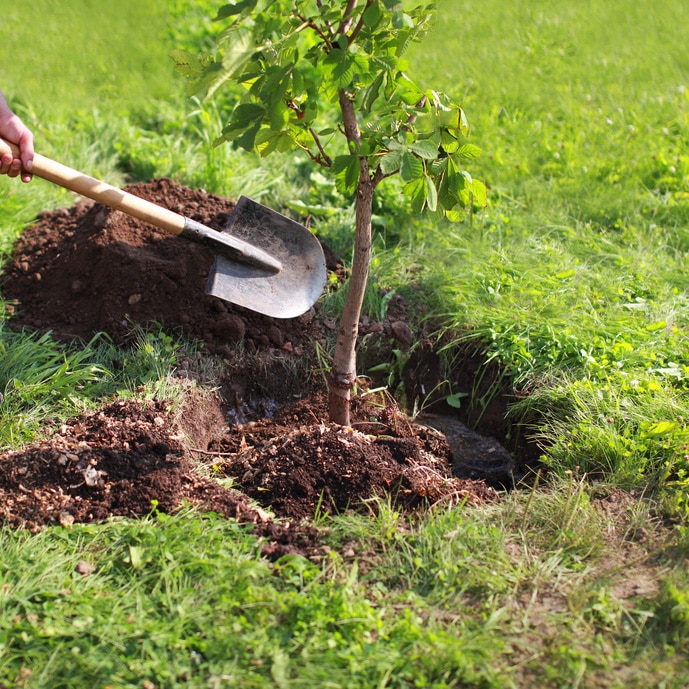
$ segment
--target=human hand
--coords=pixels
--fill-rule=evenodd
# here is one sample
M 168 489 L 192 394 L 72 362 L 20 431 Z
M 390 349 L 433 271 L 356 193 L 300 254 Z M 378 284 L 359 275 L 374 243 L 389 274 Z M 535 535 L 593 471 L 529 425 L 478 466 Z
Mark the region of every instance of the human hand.
M 20 158 L 15 157 L 10 153 L 3 154 L 0 158 L 0 174 L 6 174 L 11 177 L 16 177 L 20 175 L 23 182 L 29 182 L 32 178 L 31 171 L 34 153 L 32 132 L 9 107 L 1 91 L 0 92 L 0 136 L 20 147 Z

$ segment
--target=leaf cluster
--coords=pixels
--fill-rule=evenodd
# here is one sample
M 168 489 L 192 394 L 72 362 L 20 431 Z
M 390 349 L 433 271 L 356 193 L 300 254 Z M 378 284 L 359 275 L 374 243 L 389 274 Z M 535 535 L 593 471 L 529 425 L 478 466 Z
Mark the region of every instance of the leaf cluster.
M 194 55 L 181 50 L 171 52 L 178 72 L 188 79 L 188 94 L 212 97 L 222 85 L 237 84 L 242 88 L 217 143 L 230 142 L 234 147 L 257 151 L 261 156 L 300 148 L 315 162 L 331 171 L 341 192 L 353 194 L 359 183 L 363 163 L 373 185 L 392 175 L 400 175 L 413 210 L 443 213 L 452 220 L 462 220 L 464 209 L 487 204 L 485 186 L 463 169 L 466 161 L 480 156 L 480 149 L 467 141 L 469 127 L 464 111 L 445 94 L 420 88 L 404 73 L 409 67 L 404 56 L 409 46 L 426 34 L 434 9 L 432 5 L 419 5 L 409 10 L 396 0 L 341 1 L 337 0 L 242 0 L 222 6 L 215 19 L 228 24 L 219 39 L 217 55 Z M 356 125 L 347 122 L 343 114 L 343 102 L 351 106 L 356 114 Z

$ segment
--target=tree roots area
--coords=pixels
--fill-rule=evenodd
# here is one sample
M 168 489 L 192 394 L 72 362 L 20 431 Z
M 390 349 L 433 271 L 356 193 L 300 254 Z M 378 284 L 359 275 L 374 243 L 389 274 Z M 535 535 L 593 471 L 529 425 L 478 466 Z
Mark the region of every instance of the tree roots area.
M 480 424 L 439 403 L 432 413 L 413 418 L 401 411 L 397 400 L 386 390 L 359 395 L 354 398 L 351 428 L 328 423 L 323 377 L 309 373 L 316 344 L 326 348 L 335 325 L 316 308 L 296 319 L 272 319 L 232 305 L 204 293 L 214 256 L 211 250 L 168 235 L 123 213 L 82 201 L 71 208 L 42 214 L 21 236 L 2 276 L 2 295 L 10 310 L 9 327 L 47 333 L 66 341 L 87 340 L 102 332 L 123 348 L 130 344 L 134 325 L 158 324 L 188 340 L 202 343 L 192 354 L 181 356 L 175 374 L 188 392 L 175 401 L 113 400 L 98 411 L 81 414 L 62 423 L 47 419 L 39 440 L 21 449 L 0 454 L 0 520 L 11 527 L 38 530 L 47 526 L 102 521 L 112 516 L 138 517 L 156 510 L 172 513 L 187 505 L 247 522 L 266 538 L 270 555 L 308 550 L 308 525 L 313 516 L 353 509 L 369 509 L 377 496 L 394 502 L 400 510 L 422 510 L 437 505 L 495 501 L 523 466 L 524 447 L 507 447 L 503 400 L 496 394 L 494 408 L 482 409 Z M 214 228 L 224 230 L 233 202 L 158 178 L 127 190 Z M 379 359 L 419 341 L 402 299 L 392 299 L 383 321 L 362 320 L 361 335 Z M 417 346 L 408 358 L 404 381 L 412 396 L 417 388 L 431 389 L 441 380 L 432 347 Z M 203 357 L 223 361 L 215 390 L 192 384 Z M 343 269 L 325 246 L 328 270 L 339 276 Z M 456 381 L 471 374 L 471 361 L 464 361 Z

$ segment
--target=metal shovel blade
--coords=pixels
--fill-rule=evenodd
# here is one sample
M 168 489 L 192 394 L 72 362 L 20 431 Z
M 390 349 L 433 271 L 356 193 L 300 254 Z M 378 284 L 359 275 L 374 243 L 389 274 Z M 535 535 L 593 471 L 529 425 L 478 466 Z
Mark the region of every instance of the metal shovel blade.
M 244 263 L 237 262 L 218 254 L 209 276 L 206 293 L 249 309 L 275 318 L 290 318 L 298 316 L 309 310 L 323 292 L 327 277 L 324 254 L 319 241 L 306 227 L 242 195 L 230 216 L 227 226 L 224 231 L 261 249 L 278 261 L 282 268 L 276 273 Z

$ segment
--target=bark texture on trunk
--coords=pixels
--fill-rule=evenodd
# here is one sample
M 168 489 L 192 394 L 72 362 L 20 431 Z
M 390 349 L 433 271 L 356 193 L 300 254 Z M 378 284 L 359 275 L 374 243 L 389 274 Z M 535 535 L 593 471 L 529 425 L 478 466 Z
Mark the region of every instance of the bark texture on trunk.
M 359 158 L 360 168 L 359 180 L 356 192 L 356 228 L 352 269 L 345 303 L 338 328 L 329 388 L 329 417 L 331 422 L 346 426 L 350 425 L 351 392 L 356 382 L 356 349 L 360 316 L 368 277 L 371 254 L 372 234 L 372 204 L 375 185 L 370 173 L 367 159 L 363 156 Z M 360 133 L 353 104 L 345 92 L 340 92 L 340 102 L 346 136 L 350 143 L 358 150 L 360 143 Z

